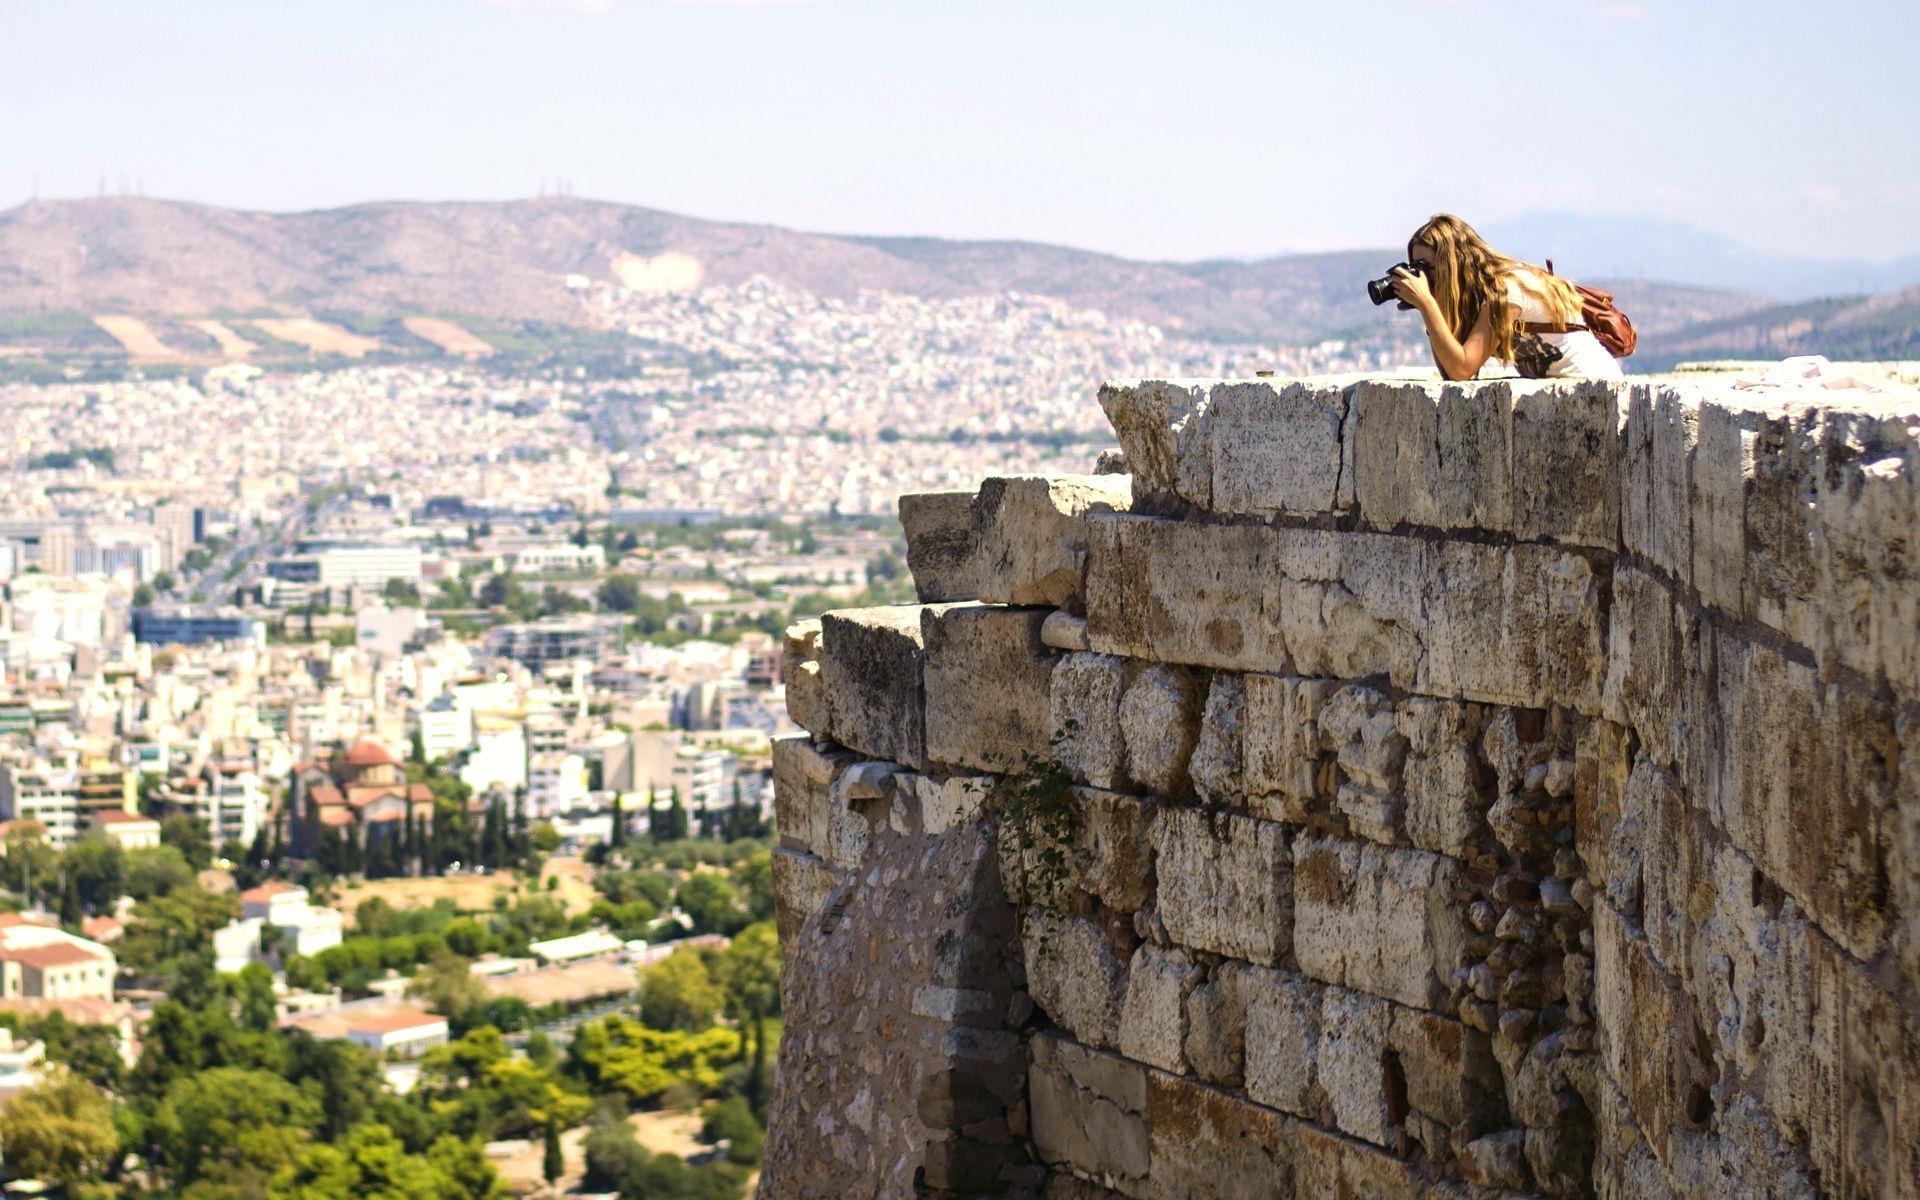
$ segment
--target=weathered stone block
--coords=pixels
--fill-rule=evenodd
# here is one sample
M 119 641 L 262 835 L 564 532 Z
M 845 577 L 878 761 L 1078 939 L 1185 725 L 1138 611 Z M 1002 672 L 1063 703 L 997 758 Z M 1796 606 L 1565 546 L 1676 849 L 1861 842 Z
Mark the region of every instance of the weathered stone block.
M 1620 508 L 1621 450 L 1619 431 L 1624 386 L 1599 380 L 1571 383 L 1556 381 L 1514 385 L 1517 394 L 1512 415 L 1514 533 L 1518 538 L 1609 549 L 1617 549 Z
M 775 815 L 782 842 L 811 853 L 822 853 L 827 845 L 834 780 L 856 758 L 838 749 L 821 750 L 807 734 L 796 734 L 772 739 L 772 764 L 775 789 Z
M 1119 1024 L 1118 1049 L 1127 1057 L 1178 1074 L 1186 1073 L 1183 1056 L 1185 1002 L 1200 980 L 1201 970 L 1186 951 L 1144 943 L 1135 951 L 1128 974 L 1128 985 Z
M 1127 1194 L 1137 1194 L 1137 1183 L 1147 1176 L 1150 1164 L 1147 1119 L 1147 1073 L 1145 1068 L 1114 1055 L 1100 1053 L 1044 1033 L 1034 1037 L 1029 1078 L 1033 1138 L 1042 1161 L 1069 1166 L 1098 1177 L 1118 1177 L 1118 1181 L 1137 1181 Z
M 1396 727 L 1408 746 L 1401 779 L 1405 805 L 1404 825 L 1409 842 L 1418 848 L 1462 859 L 1469 857 L 1486 833 L 1486 812 L 1491 801 L 1480 788 L 1473 746 L 1477 731 L 1463 703 L 1416 697 L 1403 701 L 1395 710 Z
M 1207 977 L 1194 988 L 1187 1000 L 1184 1053 L 1195 1075 L 1206 1081 L 1234 1088 L 1243 1084 L 1247 1027 L 1245 981 L 1249 973 L 1262 970 L 1226 959 L 1214 965 Z
M 1290 948 L 1293 920 L 1288 846 L 1281 826 L 1238 815 L 1189 809 L 1162 809 L 1154 815 L 1153 841 L 1157 854 L 1157 906 L 1170 938 L 1182 945 L 1271 966 Z
M 1378 1149 L 1301 1122 L 1292 1126 L 1295 1150 L 1295 1194 L 1300 1197 L 1327 1197 L 1375 1200 L 1419 1200 L 1427 1193 L 1423 1181 L 1409 1165 Z
M 1130 475 L 1089 475 L 1085 476 L 992 478 L 984 481 L 972 505 L 976 569 L 979 573 L 979 599 L 1005 604 L 1058 606 L 1081 596 L 1088 544 L 1085 514 L 1092 512 L 1125 512 L 1132 504 Z
M 1302 383 L 1222 382 L 1209 390 L 1209 435 L 1211 479 L 1209 507 L 1217 514 L 1268 516 L 1327 513 L 1351 505 L 1351 474 L 1344 472 L 1342 426 L 1347 410 L 1347 397 L 1337 388 Z
M 1815 919 L 1854 954 L 1865 959 L 1878 952 L 1887 934 L 1887 817 L 1897 780 L 1900 755 L 1891 712 L 1880 703 L 1820 681 L 1814 669 L 1724 631 L 1715 636 L 1720 724 L 1710 810 L 1735 846 L 1752 856 L 1764 873 L 1806 906 Z
M 1427 617 L 1420 587 L 1428 571 L 1429 547 L 1419 539 L 1376 534 L 1287 529 L 1273 532 L 1264 570 L 1279 575 L 1279 621 L 1293 674 L 1347 678 L 1386 675 L 1398 686 L 1412 687 L 1420 672 Z M 1272 669 L 1266 661 L 1246 661 L 1244 666 L 1258 670 Z
M 907 547 L 907 564 L 915 584 L 917 598 L 924 603 L 979 599 L 983 580 L 972 513 L 975 492 L 953 491 L 901 495 L 898 507 Z
M 924 660 L 923 615 L 940 607 L 911 605 L 842 610 L 824 615 L 819 648 L 823 680 L 828 696 L 832 739 L 859 752 L 917 769 L 926 766 L 923 677 Z
M 1445 980 L 1450 979 L 1466 933 L 1452 893 L 1459 882 L 1459 863 L 1430 853 L 1306 836 L 1295 845 L 1293 873 L 1294 950 L 1303 973 L 1414 1007 L 1437 1008 L 1445 998 Z
M 1753 433 L 1742 428 L 1742 416 L 1719 403 L 1703 403 L 1697 413 L 1696 441 L 1691 470 L 1691 579 L 1704 603 L 1737 618 L 1747 615 L 1745 510 L 1748 481 L 1753 475 Z
M 1236 984 L 1245 1012 L 1244 1059 L 1245 1088 L 1250 1096 L 1259 1102 L 1298 1116 L 1317 1117 L 1327 1098 L 1317 1079 L 1323 987 L 1291 972 L 1249 968 L 1238 974 Z
M 1920 526 L 1920 406 L 1909 400 L 1905 412 L 1825 413 L 1822 430 L 1822 469 L 1818 472 L 1817 523 L 1821 545 L 1820 608 L 1825 620 L 1822 641 L 1814 646 L 1824 664 L 1840 664 L 1870 678 L 1883 675 L 1895 691 L 1910 700 L 1920 696 L 1920 563 L 1916 563 L 1909 539 L 1895 533 Z
M 921 631 L 925 649 L 925 749 L 928 760 L 967 769 L 1009 772 L 1020 768 L 1028 756 L 1038 759 L 1047 757 L 1052 726 L 1048 690 L 1056 656 L 1039 641 L 1039 629 L 1047 610 L 1010 608 L 993 605 L 956 605 L 926 608 Z
M 1093 650 L 1166 662 L 1244 669 L 1284 669 L 1287 660 L 1268 547 L 1280 534 L 1262 527 L 1207 525 L 1137 516 L 1091 515 L 1087 603 L 1088 637 Z
M 1120 717 L 1120 704 L 1126 679 L 1126 664 L 1111 655 L 1082 653 L 1065 655 L 1056 662 L 1049 683 L 1049 707 L 1054 739 L 1053 758 L 1077 780 L 1102 788 L 1113 788 L 1122 785 L 1126 751 Z
M 1285 1119 L 1279 1114 L 1208 1087 L 1157 1072 L 1149 1072 L 1147 1117 L 1152 1179 L 1162 1197 L 1213 1197 L 1219 1200 L 1288 1200 L 1295 1196 L 1290 1139 Z
M 777 928 L 782 946 L 792 946 L 802 925 L 824 904 L 828 895 L 842 880 L 842 875 L 812 854 L 782 845 L 773 851 L 771 862 Z
M 1221 807 L 1240 805 L 1245 795 L 1243 772 L 1243 726 L 1245 707 L 1245 696 L 1242 675 L 1217 671 L 1212 677 L 1189 770 L 1196 792 L 1208 804 Z
M 1655 961 L 1644 938 L 1637 935 L 1611 907 L 1601 903 L 1595 910 L 1596 978 L 1595 1006 L 1607 1071 L 1622 1090 L 1657 1155 L 1661 1153 L 1671 1132 L 1688 1124 L 1690 1110 L 1698 1112 L 1713 1072 L 1699 1056 L 1703 1038 L 1695 1032 L 1693 1013 L 1679 988 Z
M 1319 770 L 1320 738 L 1317 721 L 1320 710 L 1336 686 L 1332 681 L 1249 673 L 1243 679 L 1244 706 L 1243 735 L 1243 781 L 1253 814 L 1277 820 L 1303 821 L 1306 809 L 1315 797 Z
M 1120 704 L 1120 723 L 1127 752 L 1127 774 L 1143 789 L 1170 796 L 1185 794 L 1189 789 L 1189 762 L 1198 737 L 1204 685 L 1193 673 L 1174 667 L 1155 665 L 1140 672 L 1127 687 Z
M 1389 1006 L 1385 1001 L 1341 988 L 1324 988 L 1315 1066 L 1316 1080 L 1326 1096 L 1338 1130 L 1380 1146 L 1390 1145 L 1395 1117 L 1389 1112 L 1386 1074 L 1387 1030 Z
M 1117 956 L 1102 926 L 1090 920 L 1066 915 L 1047 909 L 1029 909 L 1022 915 L 1022 944 L 1032 1000 L 1060 1027 L 1090 1046 L 1109 1047 L 1117 1043 L 1121 1010 L 1127 988 L 1127 962 Z
M 1692 581 L 1692 457 L 1698 434 L 1699 406 L 1669 386 L 1637 384 L 1631 385 L 1623 442 L 1621 518 L 1623 548 L 1684 585 Z
M 942 776 L 903 773 L 895 778 L 895 797 L 906 809 L 903 831 L 937 836 L 975 817 L 985 804 L 995 781 L 991 776 L 957 774 Z
M 1419 691 L 1534 709 L 1558 704 L 1589 714 L 1597 713 L 1606 667 L 1600 584 L 1586 558 L 1540 546 L 1497 547 L 1450 541 L 1434 551 L 1426 590 L 1427 634 Z
M 1396 711 L 1383 693 L 1358 685 L 1348 685 L 1331 694 L 1317 718 L 1322 748 L 1333 753 L 1341 775 L 1334 805 L 1357 835 L 1379 842 L 1392 843 L 1401 839 L 1402 775 L 1408 744 L 1398 728 Z
M 830 717 L 824 683 L 817 657 L 817 648 L 821 625 L 819 619 L 811 619 L 789 626 L 784 639 L 782 672 L 788 715 L 800 727 L 819 736 L 825 736 L 830 726 Z
M 1183 500 L 1206 507 L 1211 501 L 1210 403 L 1207 384 L 1160 381 L 1121 381 L 1104 384 L 1098 393 L 1100 403 L 1121 444 L 1134 479 L 1136 502 L 1156 506 Z

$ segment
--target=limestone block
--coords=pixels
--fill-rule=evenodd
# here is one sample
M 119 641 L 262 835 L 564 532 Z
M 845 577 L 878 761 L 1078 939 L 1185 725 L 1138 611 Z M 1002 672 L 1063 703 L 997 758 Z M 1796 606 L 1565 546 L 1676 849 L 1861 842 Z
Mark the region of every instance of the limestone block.
M 1858 957 L 1871 958 L 1884 943 L 1888 917 L 1882 880 L 1887 878 L 1887 837 L 1900 756 L 1891 711 L 1881 703 L 1821 682 L 1813 668 L 1788 659 L 1778 651 L 1721 630 L 1715 637 L 1720 728 L 1710 810 L 1733 844 L 1751 856 L 1763 872 L 1803 904 L 1818 923 Z
M 1320 710 L 1318 725 L 1322 748 L 1333 753 L 1341 775 L 1335 804 L 1354 832 L 1373 841 L 1391 843 L 1401 839 L 1402 775 L 1408 744 L 1398 727 L 1396 710 L 1384 694 L 1362 685 L 1348 685 L 1335 691 Z
M 1394 1118 L 1389 1114 L 1385 1070 L 1389 1005 L 1384 1001 L 1342 988 L 1324 988 L 1315 1066 L 1317 1082 L 1325 1093 L 1338 1130 L 1382 1147 L 1391 1144 Z
M 1105 1047 L 1116 1045 L 1122 1004 L 1127 990 L 1127 963 L 1116 955 L 1103 928 L 1094 921 L 1037 908 L 1024 911 L 1020 929 L 1031 998 L 1060 1027 L 1090 1046 Z
M 1436 1008 L 1445 1000 L 1446 984 L 1463 949 L 1465 930 L 1453 896 L 1460 875 L 1459 863 L 1427 852 L 1303 836 L 1295 846 L 1293 877 L 1294 951 L 1304 974 L 1419 1008 Z
M 824 615 L 819 646 L 822 677 L 828 695 L 832 740 L 867 755 L 919 769 L 926 765 L 922 675 L 925 660 L 922 615 L 941 607 L 907 605 L 835 611 Z
M 1750 615 L 1802 645 L 1815 646 L 1820 641 L 1818 534 L 1816 514 L 1808 502 L 1819 467 L 1817 411 L 1780 409 L 1745 414 L 1744 420 L 1721 406 L 1702 404 L 1702 440 L 1707 439 L 1709 424 L 1718 429 L 1717 452 L 1697 451 L 1694 466 L 1694 531 L 1697 585 L 1702 554 L 1715 551 L 1698 545 L 1711 529 L 1725 539 L 1732 514 L 1743 513 L 1744 534 L 1736 543 L 1745 554 L 1744 570 L 1737 576 L 1745 615 Z M 1724 597 L 1733 587 L 1732 579 L 1723 579 L 1713 594 Z M 1751 426 L 1752 439 L 1734 437 L 1742 424 Z
M 1635 567 L 1623 566 L 1615 571 L 1609 635 L 1608 671 L 1602 707 L 1607 718 L 1633 728 L 1640 736 L 1645 752 L 1661 765 L 1677 765 L 1684 744 L 1687 715 L 1674 701 L 1684 674 L 1692 665 L 1681 660 L 1681 638 L 1675 627 L 1677 615 L 1670 591 L 1657 577 Z
M 1269 516 L 1326 513 L 1351 506 L 1352 473 L 1344 472 L 1342 426 L 1349 402 L 1339 388 L 1304 383 L 1274 384 L 1263 382 L 1219 382 L 1209 392 L 1209 429 L 1211 478 L 1210 509 L 1217 514 Z
M 782 673 L 788 714 L 795 724 L 819 736 L 825 736 L 830 724 L 825 688 L 816 654 L 822 624 L 817 618 L 789 625 L 784 637 Z
M 792 948 L 802 926 L 825 902 L 828 895 L 842 880 L 842 875 L 810 853 L 782 845 L 773 851 L 771 861 L 778 933 L 782 946 Z
M 1291 1200 L 1296 1195 L 1291 1168 L 1291 1147 L 1286 1120 L 1279 1114 L 1205 1086 L 1157 1072 L 1148 1073 L 1147 1117 L 1152 1181 L 1163 1197 L 1212 1197 L 1221 1200 Z
M 1497 1117 L 1504 1104 L 1500 1074 L 1488 1036 L 1455 1020 L 1422 1010 L 1390 1004 L 1386 1041 L 1396 1057 L 1409 1106 L 1451 1127 L 1479 1127 Z
M 823 842 L 815 852 L 834 867 L 850 868 L 859 866 L 867 856 L 875 825 L 886 817 L 893 806 L 892 778 L 900 770 L 895 764 L 869 760 L 850 764 L 837 775 L 830 788 Z
M 1656 1154 L 1661 1153 L 1671 1132 L 1687 1124 L 1689 1105 L 1698 1106 L 1714 1073 L 1698 1056 L 1702 1039 L 1694 1033 L 1692 1011 L 1679 987 L 1654 959 L 1646 943 L 1609 905 L 1599 904 L 1595 910 L 1596 978 L 1595 1006 L 1606 1070 L 1622 1091 Z
M 1618 431 L 1626 398 L 1624 385 L 1596 380 L 1579 382 L 1545 381 L 1519 384 L 1512 414 L 1514 533 L 1517 538 L 1616 550 L 1620 513 L 1621 446 Z
M 1243 816 L 1190 809 L 1161 809 L 1154 814 L 1153 842 L 1157 856 L 1157 908 L 1169 936 L 1178 944 L 1270 966 L 1285 955 L 1291 943 L 1293 918 L 1288 846 L 1281 826 Z
M 828 841 L 832 787 L 838 775 L 857 759 L 838 749 L 820 749 L 806 733 L 772 739 L 772 765 L 775 788 L 775 817 L 783 843 L 813 853 L 823 853 Z
M 1279 622 L 1294 673 L 1306 676 L 1360 677 L 1385 674 L 1398 686 L 1411 687 L 1419 676 L 1427 618 L 1421 583 L 1429 572 L 1429 547 L 1419 539 L 1376 534 L 1287 529 L 1273 533 L 1266 570 L 1279 575 Z M 1265 661 L 1246 661 L 1248 669 L 1270 669 Z
M 1424 1183 L 1408 1164 L 1379 1149 L 1306 1123 L 1292 1125 L 1295 1150 L 1295 1194 L 1300 1197 L 1364 1197 L 1368 1200 L 1421 1200 L 1428 1193 Z
M 925 748 L 927 759 L 959 768 L 1005 772 L 1018 769 L 1027 757 L 1046 758 L 1052 726 L 1049 705 L 1049 685 L 1056 656 L 1039 642 L 1039 630 L 1047 610 L 968 604 L 926 608 L 921 630 L 925 651 Z
M 1632 732 L 1612 721 L 1598 720 L 1589 724 L 1576 743 L 1574 793 L 1576 843 L 1587 883 L 1603 886 L 1610 873 L 1608 850 L 1625 809 L 1625 788 L 1632 764 Z
M 959 774 L 939 777 L 919 774 L 903 773 L 895 778 L 895 793 L 906 805 L 909 811 L 908 828 L 913 831 L 936 837 L 974 818 L 986 803 L 994 782 L 991 776 Z
M 1390 530 L 1402 525 L 1510 531 L 1513 520 L 1511 440 L 1514 402 L 1510 384 L 1436 384 L 1363 381 L 1349 389 L 1356 502 L 1368 527 Z
M 1719 403 L 1709 402 L 1699 407 L 1691 476 L 1691 578 L 1704 604 L 1719 608 L 1736 619 L 1747 615 L 1745 509 L 1749 478 L 1753 475 L 1754 434 L 1741 428 L 1743 414 Z
M 1396 727 L 1408 746 L 1401 776 L 1405 807 L 1404 826 L 1409 840 L 1415 847 L 1458 858 L 1468 858 L 1485 835 L 1488 800 L 1479 789 L 1473 743 L 1477 732 L 1463 703 L 1415 697 L 1403 701 L 1395 710 Z
M 1273 547 L 1283 533 L 1258 526 L 1208 525 L 1131 515 L 1091 514 L 1087 591 L 1087 634 L 1093 650 L 1166 662 L 1243 669 L 1284 669 L 1287 661 L 1273 576 Z
M 1085 619 L 1062 609 L 1057 609 L 1046 617 L 1041 629 L 1041 641 L 1049 647 L 1070 652 L 1083 652 L 1089 649 Z
M 1100 403 L 1121 444 L 1133 477 L 1137 503 L 1155 507 L 1182 500 L 1205 507 L 1211 503 L 1210 403 L 1207 384 L 1161 381 L 1116 381 L 1100 387 Z
M 1252 813 L 1271 819 L 1303 822 L 1307 808 L 1315 797 L 1319 772 L 1320 738 L 1317 715 L 1336 686 L 1333 681 L 1250 673 L 1243 678 L 1244 707 L 1243 736 L 1243 781 Z
M 1825 624 L 1822 640 L 1814 646 L 1825 663 L 1837 663 L 1871 677 L 1882 676 L 1908 701 L 1920 696 L 1920 563 L 1915 563 L 1909 536 L 1901 532 L 1920 528 L 1920 419 L 1910 401 L 1905 413 L 1897 415 L 1829 412 L 1824 415 L 1816 513 L 1821 546 L 1819 591 Z
M 1606 666 L 1599 581 L 1585 558 L 1538 545 L 1497 547 L 1453 541 L 1435 549 L 1426 591 L 1427 639 L 1418 688 L 1421 692 L 1535 709 L 1560 704 L 1586 714 L 1597 713 Z
M 1146 1068 L 1113 1055 L 1103 1054 L 1044 1033 L 1034 1037 L 1029 1081 L 1033 1139 L 1042 1161 L 1072 1167 L 1095 1176 L 1140 1181 L 1148 1175 L 1149 1159 Z M 1126 1188 L 1127 1194 L 1138 1194 L 1135 1188 Z
M 908 568 L 914 580 L 917 598 L 924 603 L 980 599 L 983 575 L 978 555 L 972 509 L 975 493 L 964 491 L 904 494 L 899 499 L 899 515 L 905 534 Z
M 1127 774 L 1142 788 L 1163 795 L 1180 795 L 1189 791 L 1189 763 L 1199 733 L 1203 685 L 1194 674 L 1177 667 L 1153 665 L 1140 672 L 1126 688 L 1120 703 L 1120 723 L 1127 754 Z
M 1215 964 L 1206 978 L 1189 994 L 1186 1011 L 1184 1054 L 1195 1075 L 1206 1081 L 1235 1088 L 1243 1084 L 1247 1027 L 1245 979 L 1252 973 L 1263 970 L 1229 960 Z
M 1623 445 L 1621 515 L 1623 548 L 1683 585 L 1692 582 L 1692 458 L 1698 438 L 1699 406 L 1669 386 L 1637 384 L 1631 385 Z
M 1245 694 L 1242 675 L 1216 671 L 1211 680 L 1189 771 L 1197 794 L 1208 804 L 1221 807 L 1240 805 L 1244 796 L 1242 728 L 1245 708 Z
M 1151 899 L 1152 851 L 1151 835 L 1154 805 L 1134 797 L 1096 789 L 1075 789 L 1073 793 L 1078 828 L 1082 833 L 1079 886 L 1113 911 L 1126 912 L 1143 907 Z
M 1482 1187 L 1503 1188 L 1518 1191 L 1527 1189 L 1532 1183 L 1525 1156 L 1526 1130 L 1510 1129 L 1477 1138 L 1461 1148 L 1460 1159 L 1463 1177 L 1469 1182 Z
M 1128 974 L 1128 983 L 1119 1026 L 1118 1047 L 1122 1055 L 1177 1074 L 1185 1074 L 1183 1047 L 1185 1038 L 1184 1015 L 1186 1000 L 1200 980 L 1201 970 L 1186 951 L 1144 943 L 1134 951 Z
M 1103 788 L 1119 787 L 1124 779 L 1125 746 L 1120 717 L 1120 704 L 1127 671 L 1123 660 L 1105 654 L 1077 653 L 1062 656 L 1055 664 L 1049 683 L 1049 704 L 1055 760 L 1075 779 Z
M 1319 1084 L 1317 1072 L 1322 1009 L 1322 986 L 1290 972 L 1248 968 L 1236 980 L 1245 1015 L 1244 1060 L 1245 1086 L 1249 1096 L 1263 1104 L 1303 1117 L 1316 1117 L 1327 1097 Z
M 1088 475 L 1084 476 L 991 478 L 984 481 L 972 507 L 976 568 L 979 573 L 979 599 L 1008 604 L 1058 606 L 1083 595 L 1083 575 L 1088 545 L 1085 515 L 1090 512 L 1126 512 L 1132 504 L 1130 475 Z

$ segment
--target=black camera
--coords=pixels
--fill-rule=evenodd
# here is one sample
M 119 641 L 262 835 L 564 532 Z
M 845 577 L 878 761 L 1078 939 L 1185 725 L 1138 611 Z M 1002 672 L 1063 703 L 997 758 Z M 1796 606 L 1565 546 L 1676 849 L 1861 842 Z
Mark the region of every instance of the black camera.
M 1366 285 L 1367 294 L 1373 305 L 1380 306 L 1396 299 L 1393 289 L 1393 270 L 1402 270 L 1430 277 L 1431 269 L 1428 264 L 1401 263 L 1390 269 L 1388 273 L 1380 279 L 1368 281 Z

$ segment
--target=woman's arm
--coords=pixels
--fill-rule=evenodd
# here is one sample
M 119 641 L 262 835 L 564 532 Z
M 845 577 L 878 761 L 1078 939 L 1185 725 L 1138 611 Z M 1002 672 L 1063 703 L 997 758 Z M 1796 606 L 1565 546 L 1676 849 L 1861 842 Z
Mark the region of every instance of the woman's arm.
M 1483 306 L 1464 342 L 1457 340 L 1445 323 L 1424 276 L 1396 268 L 1393 274 L 1395 293 L 1401 300 L 1421 313 L 1436 365 L 1445 379 L 1458 381 L 1472 378 L 1488 358 L 1492 340 L 1488 306 Z

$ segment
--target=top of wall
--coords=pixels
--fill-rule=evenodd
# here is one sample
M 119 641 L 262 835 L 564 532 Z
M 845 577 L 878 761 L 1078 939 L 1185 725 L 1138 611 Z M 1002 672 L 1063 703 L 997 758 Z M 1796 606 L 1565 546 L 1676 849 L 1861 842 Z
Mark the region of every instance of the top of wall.
M 1558 545 L 1655 572 L 1733 621 L 1756 621 L 1815 653 L 1823 666 L 1884 678 L 1907 697 L 1920 696 L 1920 567 L 1912 548 L 1920 517 L 1920 394 L 1902 390 L 1741 387 L 1725 376 L 1675 375 L 1613 381 L 1521 380 L 1458 383 L 1392 378 L 1112 381 L 1099 394 L 1132 471 L 1133 512 L 1203 521 L 1243 521 Z

